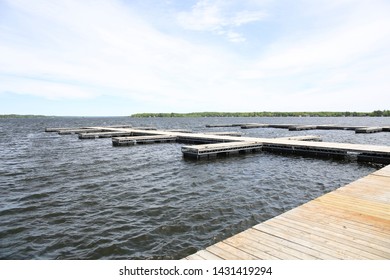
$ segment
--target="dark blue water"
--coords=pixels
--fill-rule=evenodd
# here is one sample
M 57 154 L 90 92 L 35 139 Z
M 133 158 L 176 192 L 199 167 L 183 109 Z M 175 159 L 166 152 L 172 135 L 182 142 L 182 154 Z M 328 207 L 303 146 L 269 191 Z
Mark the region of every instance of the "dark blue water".
M 205 124 L 258 122 L 265 123 L 286 123 L 372 125 L 390 125 L 390 118 L 176 118 L 172 119 L 92 118 L 44 118 L 40 119 L 1 119 L 0 125 L 0 259 L 179 259 L 279 214 L 372 172 L 380 167 L 351 161 L 327 160 L 295 156 L 284 156 L 265 153 L 248 154 L 211 160 L 191 161 L 183 159 L 179 144 L 161 144 L 126 147 L 112 147 L 111 139 L 79 140 L 76 135 L 59 136 L 55 133 L 44 133 L 45 127 L 65 127 L 124 124 L 139 126 L 153 126 L 163 129 L 181 128 L 196 131 L 240 131 L 248 136 L 269 137 L 279 137 L 295 135 L 319 135 L 326 141 L 390 145 L 390 133 L 356 134 L 352 131 L 311 131 L 291 132 L 287 130 L 266 128 L 243 130 L 239 128 L 206 128 Z

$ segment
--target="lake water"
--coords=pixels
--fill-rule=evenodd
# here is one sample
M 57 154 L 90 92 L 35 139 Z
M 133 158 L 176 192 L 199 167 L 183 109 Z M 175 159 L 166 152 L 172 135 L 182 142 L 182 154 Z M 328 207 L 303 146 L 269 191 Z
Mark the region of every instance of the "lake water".
M 112 147 L 111 139 L 79 140 L 76 135 L 59 136 L 55 133 L 44 133 L 45 127 L 99 126 L 121 124 L 130 124 L 134 126 L 152 126 L 163 129 L 189 129 L 195 131 L 242 131 L 246 136 L 267 137 L 279 137 L 301 135 L 320 135 L 324 141 L 389 145 L 390 133 L 356 134 L 352 131 L 331 131 L 321 130 L 292 132 L 284 129 L 263 128 L 244 130 L 236 127 L 222 128 L 206 128 L 205 124 L 250 123 L 284 123 L 366 125 L 390 125 L 390 118 L 153 118 L 137 119 L 124 118 L 53 118 L 31 119 L 0 119 L 0 259 L 179 259 L 186 256 L 319 196 L 375 171 L 380 165 L 361 164 L 354 161 L 328 160 L 297 156 L 285 156 L 268 153 L 257 153 L 207 160 L 194 161 L 183 159 L 178 143 L 133 146 L 129 147 Z

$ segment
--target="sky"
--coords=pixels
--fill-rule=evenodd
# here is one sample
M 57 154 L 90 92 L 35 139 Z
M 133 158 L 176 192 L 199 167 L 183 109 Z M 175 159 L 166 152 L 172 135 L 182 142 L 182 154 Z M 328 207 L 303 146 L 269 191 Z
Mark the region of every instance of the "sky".
M 135 113 L 150 112 L 202 112 L 209 111 L 232 112 L 274 111 L 356 111 L 367 112 L 390 109 L 390 1 L 386 0 L 212 0 L 159 0 L 0 0 L 0 114 L 32 114 L 66 116 L 127 116 Z

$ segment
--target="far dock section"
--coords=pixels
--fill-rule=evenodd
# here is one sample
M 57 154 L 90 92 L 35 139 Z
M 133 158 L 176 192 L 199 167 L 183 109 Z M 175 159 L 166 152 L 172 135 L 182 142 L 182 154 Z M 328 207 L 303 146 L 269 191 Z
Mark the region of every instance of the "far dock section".
M 209 124 L 205 126 L 209 128 L 220 127 L 239 127 L 243 125 L 241 124 Z
M 119 128 L 130 128 L 133 126 L 129 125 L 114 125 L 112 126 L 104 126 L 104 128 L 97 129 L 99 128 L 95 127 L 85 127 L 67 128 L 45 128 L 45 132 L 56 132 L 58 133 L 66 131 L 71 132 L 68 134 L 82 132 L 86 130 L 94 130 L 92 129 L 99 130 L 107 130 Z
M 278 216 L 257 225 L 236 235 L 208 247 L 184 258 L 188 260 L 253 260 L 257 259 L 270 260 L 276 259 L 283 260 L 297 259 L 308 260 L 320 259 L 329 260 L 390 260 L 390 165 L 381 169 L 367 176 Z
M 269 127 L 269 125 L 265 124 L 249 123 L 250 124 L 245 124 L 241 125 L 241 128 L 244 129 L 258 128 L 265 127 Z
M 363 128 L 359 128 L 354 131 L 357 133 L 374 133 L 383 131 L 383 128 L 381 127 L 367 127 Z
M 253 123 L 244 124 L 238 125 L 239 124 L 227 125 L 229 124 L 221 125 L 206 125 L 206 127 L 228 127 L 239 126 L 243 129 L 266 128 L 274 128 L 287 129 L 291 131 L 314 130 L 353 130 L 357 133 L 369 133 L 386 132 L 390 132 L 390 126 L 375 127 L 367 126 L 361 126 L 339 125 L 330 124 L 322 125 L 315 125 L 293 124 L 273 124 Z
M 245 138 L 242 143 L 238 142 L 226 143 L 225 145 L 217 144 L 204 145 L 182 146 L 182 152 L 184 157 L 195 158 L 199 159 L 201 158 L 222 155 L 228 155 L 232 152 L 247 151 L 263 151 L 284 154 L 293 154 L 320 157 L 327 157 L 338 158 L 355 157 L 359 161 L 365 162 L 390 163 L 390 146 L 381 146 L 354 144 L 337 143 L 329 142 L 320 142 L 302 141 L 286 139 Z M 256 148 L 251 149 L 254 144 Z
M 390 146 L 381 146 L 326 142 L 318 142 L 322 139 L 316 136 L 299 136 L 275 138 L 265 138 L 243 137 L 239 134 L 228 132 L 193 133 L 185 132 L 174 132 L 178 130 L 159 130 L 149 127 L 112 126 L 110 127 L 53 128 L 46 131 L 55 131 L 61 134 L 65 134 L 74 133 L 79 134 L 79 139 L 91 139 L 112 137 L 112 146 L 125 146 L 150 143 L 160 143 L 175 142 L 187 144 L 181 150 L 184 157 L 200 159 L 221 156 L 251 152 L 262 151 L 283 154 L 293 154 L 316 157 L 347 158 L 356 158 L 358 161 L 390 164 Z M 277 127 L 290 127 L 290 124 L 282 124 Z
M 305 135 L 303 136 L 294 136 L 284 137 L 274 138 L 277 139 L 289 140 L 306 141 L 322 141 L 322 140 L 320 136 L 310 135 Z
M 152 136 L 142 136 L 126 137 L 122 137 L 112 138 L 113 147 L 114 146 L 126 146 L 140 144 L 160 143 L 175 142 L 176 142 L 177 137 L 172 135 L 156 135 Z
M 209 145 L 209 144 L 198 145 L 192 146 L 183 146 L 181 149 L 184 156 L 199 159 L 203 157 L 207 157 L 207 158 L 220 156 L 221 155 L 228 155 L 242 153 L 260 151 L 262 150 L 262 143 L 254 142 L 228 142 L 226 143 L 218 143 Z
M 79 139 L 89 139 L 104 138 L 119 137 L 132 136 L 133 134 L 133 132 L 132 131 L 128 132 L 123 132 L 113 131 L 111 132 L 104 132 L 92 133 L 88 133 L 82 132 L 84 133 L 79 133 Z

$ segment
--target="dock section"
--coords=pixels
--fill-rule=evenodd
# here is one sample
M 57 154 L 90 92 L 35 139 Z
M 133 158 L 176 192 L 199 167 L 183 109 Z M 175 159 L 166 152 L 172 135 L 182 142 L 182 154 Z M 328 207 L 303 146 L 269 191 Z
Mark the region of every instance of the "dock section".
M 239 126 L 243 129 L 266 128 L 270 128 L 287 129 L 291 131 L 314 130 L 353 130 L 357 133 L 369 133 L 386 132 L 390 132 L 390 126 L 384 126 L 380 127 L 374 126 L 362 126 L 340 125 L 331 124 L 317 125 L 291 124 L 274 124 L 252 123 L 236 125 L 220 125 L 224 127 L 231 126 Z M 206 127 L 218 127 L 218 125 L 206 125 Z
M 113 147 L 114 146 L 127 146 L 139 144 L 161 143 L 174 142 L 176 142 L 177 137 L 173 135 L 155 135 L 151 136 L 143 136 L 123 137 L 116 137 L 112 138 Z
M 193 133 L 158 130 L 154 128 L 146 127 L 137 127 L 125 128 L 117 126 L 110 127 L 94 127 L 47 129 L 49 131 L 56 131 L 60 134 L 78 133 L 80 139 L 90 139 L 112 137 L 112 142 L 113 146 L 126 146 L 138 144 L 155 143 L 175 142 L 187 144 L 195 144 L 192 146 L 185 145 L 181 150 L 184 157 L 196 158 L 196 159 L 212 157 L 220 155 L 224 156 L 234 154 L 245 153 L 249 151 L 262 151 L 279 153 L 284 154 L 295 154 L 319 157 L 333 157 L 337 158 L 354 157 L 359 161 L 372 162 L 390 164 L 390 146 L 381 146 L 339 143 L 306 141 L 301 140 L 320 140 L 312 136 L 304 136 L 273 138 L 266 138 L 244 137 L 238 134 L 229 132 L 203 133 Z M 289 127 L 291 124 L 283 124 L 278 126 Z
M 225 156 L 229 155 L 250 152 L 261 151 L 263 146 L 261 142 L 252 141 L 254 142 L 230 142 L 224 143 L 208 144 L 189 146 L 184 146 L 180 149 L 185 157 L 200 159 L 201 158 L 207 158 L 219 156 L 223 155 Z
M 244 260 L 259 259 L 268 260 L 277 259 L 282 260 L 297 259 L 310 260 L 314 259 L 335 260 L 341 259 L 360 260 L 390 260 L 390 165 L 367 176 L 278 216 L 253 227 L 185 258 L 189 260 Z

